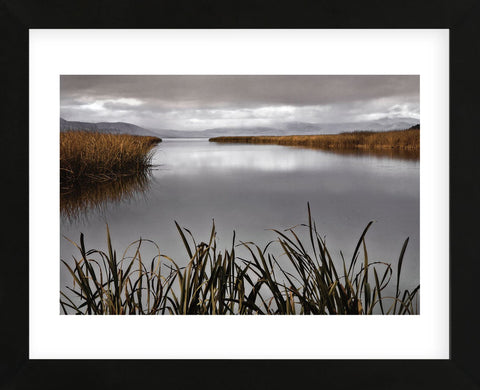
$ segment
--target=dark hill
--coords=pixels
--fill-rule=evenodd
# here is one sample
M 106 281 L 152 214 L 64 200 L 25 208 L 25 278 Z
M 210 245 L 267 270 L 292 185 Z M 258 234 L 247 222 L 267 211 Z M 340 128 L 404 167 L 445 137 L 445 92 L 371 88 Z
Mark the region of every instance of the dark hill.
M 122 122 L 104 122 L 94 123 L 88 122 L 70 121 L 60 118 L 60 131 L 77 130 L 84 130 L 102 132 L 111 133 L 126 134 L 137 135 L 154 136 L 158 137 L 159 135 L 149 130 L 135 125 L 130 123 Z

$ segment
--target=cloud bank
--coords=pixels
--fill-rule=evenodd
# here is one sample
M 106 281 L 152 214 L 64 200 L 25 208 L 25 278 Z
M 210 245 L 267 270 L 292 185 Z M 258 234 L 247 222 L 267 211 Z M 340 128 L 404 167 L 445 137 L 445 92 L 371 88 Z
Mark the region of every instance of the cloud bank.
M 106 121 L 111 122 L 120 121 L 133 123 L 151 129 L 201 130 L 219 127 L 254 127 L 258 126 L 273 127 L 285 122 L 304 122 L 321 125 L 326 124 L 358 123 L 359 128 L 372 121 L 420 121 L 419 94 L 419 75 L 351 75 L 347 76 L 311 75 L 302 76 L 252 75 L 247 76 L 161 75 L 62 75 L 61 80 L 61 115 L 64 119 L 92 122 Z

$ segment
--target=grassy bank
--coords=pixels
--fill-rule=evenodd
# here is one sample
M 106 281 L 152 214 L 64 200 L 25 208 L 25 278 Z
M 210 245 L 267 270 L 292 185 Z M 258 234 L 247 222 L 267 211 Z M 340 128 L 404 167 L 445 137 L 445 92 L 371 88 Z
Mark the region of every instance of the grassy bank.
M 120 259 L 112 246 L 107 226 L 107 250 L 87 249 L 84 236 L 80 234 L 80 242 L 76 244 L 79 254 L 73 266 L 62 260 L 72 277 L 72 284 L 61 291 L 60 301 L 64 314 L 418 314 L 418 303 L 419 285 L 411 291 L 400 289 L 401 271 L 408 239 L 399 244 L 398 265 L 395 270 L 387 262 L 371 261 L 367 252 L 366 235 L 373 222 L 368 223 L 358 240 L 351 258 L 346 260 L 340 251 L 340 260 L 334 262 L 323 238 L 317 231 L 308 206 L 308 223 L 283 231 L 273 230 L 278 238 L 262 248 L 253 243 L 237 243 L 234 234 L 231 248 L 222 250 L 217 248 L 215 225 L 213 224 L 208 242 L 197 242 L 188 229 L 182 228 L 175 222 L 186 253 L 181 267 L 171 258 L 162 253 L 154 242 L 140 239 L 127 247 Z M 150 262 L 141 254 L 142 246 L 147 244 L 156 247 L 157 254 Z M 385 290 L 391 282 L 395 284 L 394 293 L 386 295 Z M 237 256 L 239 246 L 246 250 L 248 257 Z M 277 248 L 284 254 L 278 258 L 274 253 Z M 299 232 L 300 227 L 304 230 L 304 236 Z
M 60 174 L 61 188 L 66 189 L 74 185 L 82 183 L 103 182 L 115 179 L 119 177 L 143 173 L 151 166 L 152 150 L 155 145 L 161 142 L 160 138 L 145 136 L 138 136 L 123 134 L 113 134 L 84 131 L 69 131 L 60 133 Z
M 394 150 L 419 152 L 420 148 L 420 129 L 401 130 L 380 132 L 360 131 L 355 132 L 325 135 L 302 135 L 280 136 L 247 136 L 219 137 L 211 138 L 210 142 L 240 143 L 273 144 L 309 147 L 335 151 L 340 150 L 371 151 Z

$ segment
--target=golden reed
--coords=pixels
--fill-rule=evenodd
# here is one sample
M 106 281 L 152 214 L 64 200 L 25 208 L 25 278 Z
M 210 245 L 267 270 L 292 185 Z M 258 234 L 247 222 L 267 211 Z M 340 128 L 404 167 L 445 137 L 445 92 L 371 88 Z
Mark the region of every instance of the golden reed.
M 60 133 L 60 179 L 62 188 L 85 182 L 101 182 L 111 180 L 120 177 L 142 173 L 151 166 L 152 150 L 162 139 L 155 137 L 105 133 L 86 131 L 68 131 Z
M 335 151 L 379 151 L 383 150 L 420 152 L 420 129 L 415 128 L 413 129 L 380 132 L 366 131 L 359 131 L 347 133 L 320 135 L 302 135 L 280 136 L 247 136 L 217 137 L 209 139 L 212 142 L 239 143 L 274 144 L 290 146 L 300 146 Z

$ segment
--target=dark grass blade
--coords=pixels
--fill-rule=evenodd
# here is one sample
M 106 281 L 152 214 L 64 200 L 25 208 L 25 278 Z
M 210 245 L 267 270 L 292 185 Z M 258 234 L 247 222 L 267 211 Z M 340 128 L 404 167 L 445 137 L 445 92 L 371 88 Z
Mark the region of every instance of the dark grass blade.
M 407 237 L 402 247 L 398 262 L 397 275 L 396 295 L 396 298 L 398 298 L 400 294 L 400 288 L 399 290 L 400 282 L 400 277 L 403 260 L 406 249 L 407 246 L 409 241 L 409 237 Z M 395 300 L 393 312 L 393 314 L 397 314 L 396 313 L 397 300 Z

